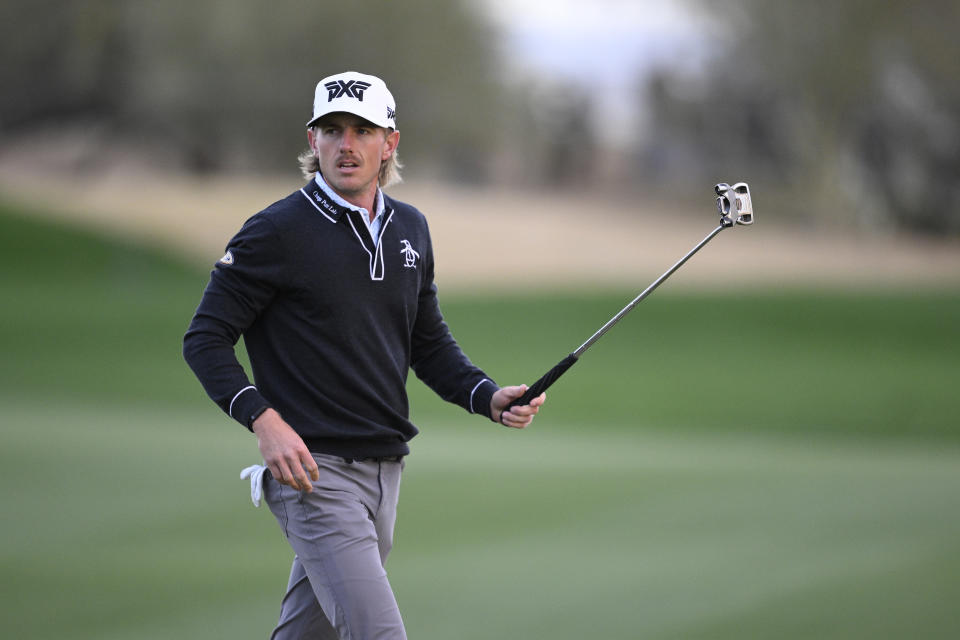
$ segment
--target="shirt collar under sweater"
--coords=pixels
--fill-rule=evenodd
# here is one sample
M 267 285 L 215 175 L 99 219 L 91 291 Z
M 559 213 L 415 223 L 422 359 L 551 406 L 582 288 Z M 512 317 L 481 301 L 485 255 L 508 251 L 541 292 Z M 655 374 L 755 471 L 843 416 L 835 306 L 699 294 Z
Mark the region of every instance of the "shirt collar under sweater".
M 360 213 L 361 218 L 367 226 L 376 245 L 379 241 L 379 233 L 383 221 L 385 208 L 383 196 L 381 189 L 377 188 L 374 202 L 375 210 L 374 220 L 370 221 L 369 211 L 365 208 L 354 205 L 346 201 L 329 186 L 323 178 L 321 173 L 317 172 L 315 176 L 315 182 L 323 191 L 325 195 L 341 207 L 355 211 Z

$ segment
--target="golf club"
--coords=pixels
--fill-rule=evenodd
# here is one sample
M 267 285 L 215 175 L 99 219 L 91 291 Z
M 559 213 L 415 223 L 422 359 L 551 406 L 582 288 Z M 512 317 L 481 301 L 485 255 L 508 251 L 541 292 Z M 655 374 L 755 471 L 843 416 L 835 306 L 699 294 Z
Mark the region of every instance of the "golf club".
M 753 225 L 754 216 L 749 188 L 746 183 L 741 182 L 731 185 L 724 183 L 715 184 L 716 202 L 721 224 L 713 230 L 691 250 L 665 272 L 605 324 L 585 342 L 562 360 L 533 384 L 524 394 L 510 403 L 507 408 L 527 404 L 548 388 L 571 367 L 575 364 L 582 355 L 626 315 L 718 234 L 723 230 L 738 225 Z

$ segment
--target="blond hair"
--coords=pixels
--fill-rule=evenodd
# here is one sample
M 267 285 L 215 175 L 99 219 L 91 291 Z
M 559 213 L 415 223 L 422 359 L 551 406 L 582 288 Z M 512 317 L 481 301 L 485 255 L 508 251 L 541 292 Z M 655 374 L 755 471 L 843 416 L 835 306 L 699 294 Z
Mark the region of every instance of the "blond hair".
M 379 172 L 379 184 L 380 188 L 385 188 L 402 182 L 402 177 L 400 171 L 404 166 L 399 159 L 397 150 L 395 149 L 389 158 L 381 164 Z M 311 149 L 307 149 L 298 156 L 298 160 L 301 171 L 305 179 L 311 180 L 320 169 L 319 160 Z

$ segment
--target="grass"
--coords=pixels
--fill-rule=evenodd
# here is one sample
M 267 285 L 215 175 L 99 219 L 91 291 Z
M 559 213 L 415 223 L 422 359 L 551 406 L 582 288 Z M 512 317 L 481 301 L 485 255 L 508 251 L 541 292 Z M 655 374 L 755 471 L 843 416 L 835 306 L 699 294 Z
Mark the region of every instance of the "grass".
M 902 637 L 922 628 L 924 637 L 947 637 L 958 629 L 949 602 L 958 589 L 957 451 L 772 441 L 767 438 L 680 436 L 639 431 L 632 434 L 535 434 L 523 442 L 499 443 L 479 435 L 434 438 L 418 452 L 424 462 L 409 466 L 404 515 L 416 524 L 404 528 L 393 570 L 409 624 L 433 637 L 585 638 Z
M 960 448 L 870 441 L 854 443 L 767 436 L 671 434 L 643 428 L 621 433 L 586 428 L 556 432 L 546 428 L 517 433 L 463 421 L 456 424 L 427 423 L 407 466 L 395 549 L 388 567 L 412 638 L 576 638 L 909 637 L 948 638 L 960 631 L 953 606 L 960 591 Z M 17 638 L 121 638 L 266 637 L 275 618 L 290 553 L 267 509 L 254 510 L 238 470 L 257 458 L 253 442 L 210 412 L 54 404 L 45 407 L 6 398 L 5 419 L 31 428 L 7 430 L 0 458 L 5 478 L 0 493 L 8 514 L 0 554 L 3 628 Z
M 645 301 L 600 341 L 554 386 L 549 413 L 579 423 L 632 424 L 636 419 L 674 429 L 815 431 L 827 434 L 936 436 L 955 440 L 959 435 L 954 384 L 960 375 L 960 292 L 914 293 L 768 292 L 730 294 L 657 294 Z M 533 381 L 586 339 L 633 296 L 627 293 L 516 300 L 472 300 L 446 305 L 447 315 L 466 351 L 495 369 L 490 372 L 502 381 Z M 505 305 L 516 311 L 510 316 L 501 313 Z M 495 344 L 491 336 L 512 336 Z
M 960 627 L 954 605 L 960 594 L 960 441 L 951 384 L 960 378 L 960 293 L 792 291 L 678 295 L 665 288 L 625 320 L 550 390 L 550 403 L 532 429 L 517 433 L 485 423 L 435 399 L 415 380 L 409 387 L 421 431 L 405 473 L 395 550 L 388 566 L 412 638 L 840 638 L 957 637 Z M 266 637 L 276 616 L 291 554 L 266 508 L 254 511 L 238 470 L 258 458 L 253 438 L 210 404 L 180 358 L 180 339 L 207 277 L 150 248 L 129 246 L 73 228 L 50 226 L 0 206 L 0 293 L 5 301 L 0 332 L 1 498 L 6 514 L 0 533 L 0 630 L 16 638 L 109 638 Z M 515 299 L 444 298 L 445 314 L 466 351 L 501 382 L 532 381 L 587 337 L 636 293 L 615 291 Z
M 553 424 L 595 422 L 629 428 L 637 419 L 666 429 L 807 432 L 833 435 L 960 438 L 952 383 L 960 377 L 960 291 L 910 292 L 865 292 L 767 291 L 718 294 L 677 294 L 666 289 L 647 300 L 597 344 L 554 387 L 545 416 Z M 156 250 L 122 244 L 76 229 L 49 227 L 0 208 L 5 231 L 0 248 L 0 291 L 6 301 L 0 337 L 0 387 L 11 393 L 66 395 L 86 401 L 177 403 L 205 406 L 205 397 L 180 358 L 180 340 L 205 285 L 206 274 L 186 267 Z M 442 298 L 445 315 L 466 352 L 501 383 L 531 382 L 580 344 L 636 293 L 619 291 L 518 298 Z M 416 418 L 454 419 L 460 415 L 415 381 L 410 384 Z
M 3 324 L 0 333 L 0 385 L 7 393 L 67 396 L 84 401 L 111 402 L 168 402 L 174 396 L 177 403 L 193 401 L 199 407 L 203 394 L 184 373 L 179 343 L 205 284 L 204 275 L 151 248 L 129 245 L 76 228 L 49 225 L 0 206 L 3 233 L 0 237 L 0 292 L 3 296 Z

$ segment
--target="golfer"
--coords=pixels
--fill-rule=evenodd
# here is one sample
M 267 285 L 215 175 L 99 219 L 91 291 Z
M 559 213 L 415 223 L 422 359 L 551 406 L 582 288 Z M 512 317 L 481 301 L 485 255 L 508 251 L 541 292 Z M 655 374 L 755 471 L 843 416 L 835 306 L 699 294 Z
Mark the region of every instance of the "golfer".
M 416 208 L 387 196 L 381 189 L 399 180 L 397 112 L 394 100 L 382 79 L 353 71 L 321 79 L 316 90 L 312 117 L 307 124 L 308 151 L 299 158 L 308 184 L 248 219 L 218 261 L 184 339 L 183 355 L 209 395 L 227 414 L 256 434 L 265 469 L 260 474 L 263 495 L 295 553 L 287 590 L 273 638 L 401 639 L 407 635 L 383 565 L 391 548 L 401 474 L 409 442 L 419 431 L 410 421 L 405 385 L 409 368 L 443 399 L 514 429 L 527 427 L 545 400 L 543 394 L 526 405 L 506 408 L 527 389 L 523 386 L 500 387 L 462 353 L 440 313 L 434 281 L 434 256 L 426 219 Z M 251 382 L 235 355 L 234 346 L 243 335 L 255 382 Z M 254 482 L 255 502 L 261 487 Z

